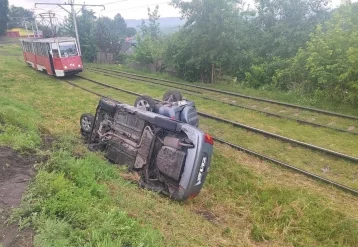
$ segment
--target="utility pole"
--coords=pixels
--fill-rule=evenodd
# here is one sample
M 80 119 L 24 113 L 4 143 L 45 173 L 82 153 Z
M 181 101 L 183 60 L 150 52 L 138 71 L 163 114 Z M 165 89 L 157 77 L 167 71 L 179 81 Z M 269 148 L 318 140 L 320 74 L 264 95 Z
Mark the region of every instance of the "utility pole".
M 74 24 L 75 32 L 78 46 L 78 50 L 79 50 L 81 56 L 81 49 L 79 37 L 77 25 L 76 15 L 74 7 L 74 5 L 72 4 L 71 7 L 72 16 Z M 74 3 L 74 0 L 72 0 L 72 3 L 73 3 Z
M 26 31 L 27 37 L 29 37 L 28 31 L 27 24 L 28 23 L 24 22 Z
M 39 32 L 38 25 L 36 19 L 35 20 L 36 34 L 37 39 L 39 36 Z
M 50 24 L 52 32 L 52 36 L 55 36 L 56 30 L 55 32 L 53 28 L 52 17 L 50 10 L 48 13 L 49 13 Z
M 79 51 L 80 56 L 81 54 L 80 42 L 77 25 L 75 8 L 73 7 L 77 6 L 86 7 L 84 6 L 95 7 L 103 7 L 103 11 L 105 8 L 105 6 L 103 5 L 90 5 L 83 3 L 85 4 L 76 4 L 75 5 L 74 0 L 70 0 L 70 2 L 68 3 L 35 3 L 35 9 L 37 5 L 55 5 L 60 7 L 72 16 L 74 24 L 75 31 L 77 43 Z M 63 6 L 69 6 L 71 7 L 71 11 L 69 11 Z
M 25 26 L 27 37 L 29 37 L 28 29 L 27 24 L 27 22 L 25 18 L 23 18 L 23 22 L 22 20 L 24 26 Z

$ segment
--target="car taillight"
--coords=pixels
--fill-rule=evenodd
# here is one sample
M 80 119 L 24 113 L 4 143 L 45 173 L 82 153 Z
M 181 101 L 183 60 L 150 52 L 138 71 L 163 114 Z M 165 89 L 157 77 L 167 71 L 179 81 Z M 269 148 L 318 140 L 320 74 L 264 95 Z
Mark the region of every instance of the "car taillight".
M 215 144 L 214 143 L 213 137 L 208 134 L 205 134 L 204 139 L 205 142 L 211 145 Z

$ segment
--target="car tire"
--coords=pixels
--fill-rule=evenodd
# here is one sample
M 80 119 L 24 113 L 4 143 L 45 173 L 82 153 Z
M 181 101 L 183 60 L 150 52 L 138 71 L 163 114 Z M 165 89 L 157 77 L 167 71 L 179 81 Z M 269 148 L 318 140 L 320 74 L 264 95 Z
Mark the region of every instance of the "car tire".
M 87 135 L 91 133 L 94 121 L 94 116 L 90 114 L 86 113 L 84 114 L 82 114 L 80 119 L 81 133 L 83 136 Z
M 113 114 L 115 111 L 117 103 L 114 101 L 106 98 L 102 98 L 99 103 L 100 108 L 109 113 L 109 114 Z
M 179 91 L 175 90 L 168 90 L 163 96 L 163 101 L 175 102 L 180 101 L 183 99 L 182 95 Z
M 154 99 L 149 96 L 143 95 L 144 96 L 139 96 L 136 100 L 134 106 L 137 108 L 144 109 L 148 111 L 153 112 L 155 108 L 155 104 L 156 104 Z

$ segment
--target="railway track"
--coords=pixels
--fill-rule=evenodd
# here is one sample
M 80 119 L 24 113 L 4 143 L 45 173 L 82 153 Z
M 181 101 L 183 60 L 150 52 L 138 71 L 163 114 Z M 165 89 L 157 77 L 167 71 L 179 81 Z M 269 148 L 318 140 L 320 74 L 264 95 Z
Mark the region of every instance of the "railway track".
M 301 124 L 313 126 L 315 127 L 331 129 L 339 132 L 350 133 L 348 134 L 358 135 L 358 133 L 339 128 L 334 127 L 326 125 L 315 123 L 290 117 L 277 114 L 262 110 L 260 110 L 250 107 L 242 105 L 231 103 L 208 97 L 204 96 L 202 92 L 181 87 L 174 85 L 173 86 L 166 84 L 145 79 L 137 78 L 133 76 L 108 74 L 108 72 L 95 68 L 87 69 L 96 73 L 100 73 L 105 76 L 115 78 L 124 78 L 132 80 L 166 87 L 179 89 L 200 98 L 211 101 L 214 100 L 223 104 L 248 110 L 264 114 L 268 116 L 271 116 L 282 119 L 285 119 L 297 122 Z
M 232 148 L 246 153 L 253 156 L 257 157 L 261 159 L 294 171 L 324 183 L 335 187 L 346 192 L 350 193 L 355 196 L 358 196 L 358 190 L 349 187 L 318 175 L 300 168 L 294 166 L 263 154 L 254 151 L 240 146 L 226 141 L 215 136 L 215 140 L 219 143 L 227 145 Z M 73 86 L 81 89 L 95 95 L 99 97 L 106 97 L 106 96 L 92 90 L 85 88 L 74 83 L 69 81 L 65 81 Z M 97 82 L 97 84 L 106 87 L 110 88 L 138 96 L 139 94 L 135 92 L 114 87 L 103 83 Z M 84 78 L 82 79 L 94 82 L 94 80 Z M 21 63 L 20 59 L 16 59 Z
M 297 145 L 310 149 L 318 151 L 340 158 L 342 158 L 355 163 L 358 163 L 358 158 L 349 155 L 334 151 L 321 147 L 307 143 L 303 142 L 290 138 L 279 135 L 246 125 L 236 122 L 221 118 L 202 112 L 197 112 L 200 116 L 211 119 L 228 124 L 232 125 L 232 126 L 240 128 L 272 138 L 278 139 L 278 140 Z M 111 85 L 81 76 L 77 76 L 77 77 L 91 82 L 101 86 L 130 94 L 136 96 L 140 96 L 141 94 L 131 91 L 127 90 Z
M 331 180 L 325 178 L 318 175 L 302 169 L 298 168 L 294 166 L 278 160 L 248 149 L 232 143 L 228 142 L 217 137 L 213 137 L 216 142 L 226 145 L 236 150 L 238 150 L 272 163 L 280 166 L 294 171 L 316 180 L 332 186 L 338 189 L 342 190 L 351 194 L 358 197 L 358 191 L 352 188 L 348 187 L 344 185 Z M 76 84 L 76 83 L 66 80 L 65 82 L 73 86 L 95 95 L 99 97 L 104 97 L 109 98 L 107 96 Z M 127 90 L 121 89 L 120 91 L 139 96 L 141 94 Z M 104 83 L 97 84 L 102 86 L 107 87 Z M 108 88 L 114 88 L 108 85 Z M 122 103 L 114 99 L 113 99 L 119 103 Z
M 7 41 L 9 42 L 0 42 L 0 45 L 4 45 L 15 44 L 21 44 L 20 41 L 14 41 L 16 42 L 11 41 Z
M 135 77 L 140 78 L 159 81 L 166 82 L 172 84 L 182 85 L 188 87 L 200 89 L 218 93 L 226 95 L 229 95 L 259 101 L 280 105 L 284 106 L 303 110 L 320 113 L 328 115 L 357 120 L 358 120 L 358 116 L 354 116 L 325 110 L 309 107 L 306 107 L 298 105 L 268 99 L 241 94 L 217 89 L 184 83 L 175 81 L 168 80 L 146 76 L 120 71 L 109 69 L 104 68 L 92 67 L 93 68 L 106 71 Z

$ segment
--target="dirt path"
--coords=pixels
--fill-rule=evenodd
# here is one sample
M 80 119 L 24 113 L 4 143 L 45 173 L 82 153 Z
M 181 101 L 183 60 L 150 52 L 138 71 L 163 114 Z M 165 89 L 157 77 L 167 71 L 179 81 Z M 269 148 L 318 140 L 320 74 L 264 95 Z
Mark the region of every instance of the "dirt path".
M 35 174 L 33 166 L 36 160 L 36 158 L 30 156 L 26 157 L 20 156 L 10 148 L 4 147 L 0 147 L 0 243 L 5 247 L 24 247 L 33 246 L 33 236 L 34 234 L 32 230 L 28 229 L 19 232 L 17 224 L 8 224 L 7 221 L 10 215 L 12 208 L 19 206 L 23 193 L 28 185 L 30 180 Z

